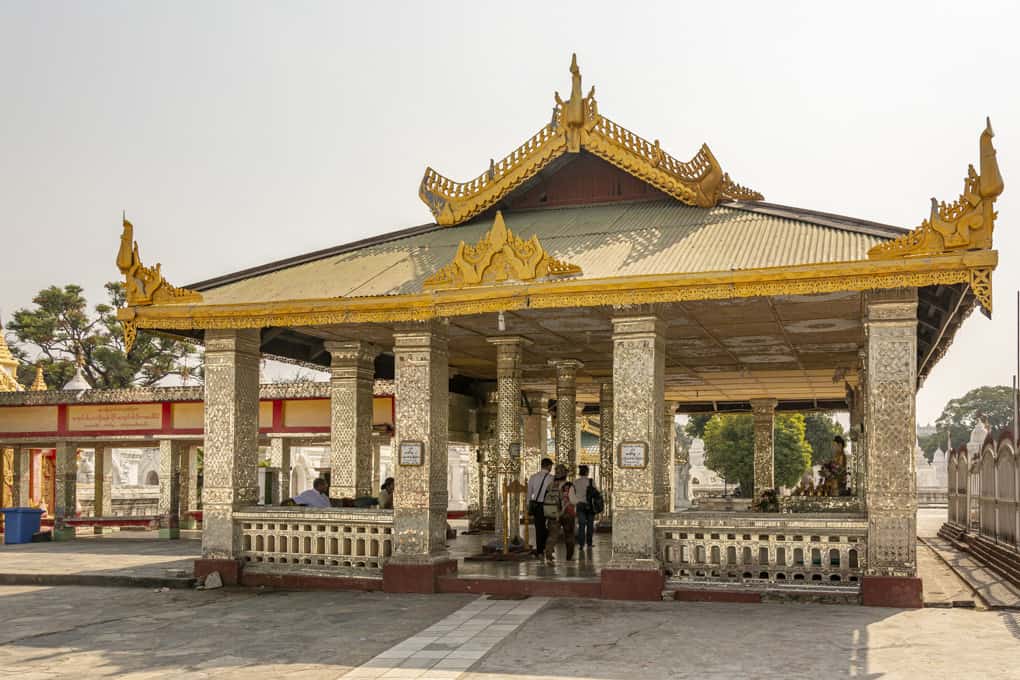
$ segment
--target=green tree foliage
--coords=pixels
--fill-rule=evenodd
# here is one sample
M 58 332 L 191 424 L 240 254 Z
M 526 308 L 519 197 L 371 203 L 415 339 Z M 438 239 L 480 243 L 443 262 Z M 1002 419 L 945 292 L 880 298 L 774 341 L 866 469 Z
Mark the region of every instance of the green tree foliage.
M 33 299 L 34 307 L 17 310 L 6 326 L 17 337 L 17 347 L 12 349 L 21 363 L 18 378 L 22 384 L 31 385 L 36 373 L 27 348 L 35 348 L 38 354 L 34 363 L 43 367 L 45 380 L 51 389 L 62 387 L 74 373 L 76 357 L 81 354 L 83 364 L 82 371 L 94 388 L 121 388 L 134 385 L 151 386 L 168 376 L 188 373 L 192 376 L 200 375 L 200 370 L 186 368 L 186 359 L 196 352 L 192 344 L 139 331 L 131 352 L 125 352 L 122 327 L 116 316 L 116 309 L 126 303 L 123 283 L 112 282 L 105 285 L 109 302 L 96 305 L 90 314 L 82 287 L 72 284 L 63 287 L 51 286 L 39 292 Z
M 753 487 L 753 416 L 744 414 L 734 415 L 713 415 L 705 424 L 703 437 L 706 449 L 705 465 L 716 472 L 730 483 L 739 483 L 742 495 L 749 496 Z M 775 459 L 775 479 L 777 486 L 795 486 L 803 473 L 811 464 L 811 448 L 805 437 L 805 417 L 800 414 L 783 414 L 776 416 L 774 433 Z
M 961 397 L 949 401 L 935 423 L 937 432 L 920 440 L 920 446 L 930 460 L 936 448 L 946 449 L 947 444 L 947 433 L 951 439 L 952 446 L 957 447 L 969 441 L 971 432 L 976 425 L 979 417 L 986 417 L 991 430 L 999 430 L 1011 424 L 1013 419 L 1013 401 L 1012 388 L 1008 386 L 984 386 L 971 390 Z
M 811 465 L 821 465 L 830 461 L 833 454 L 832 444 L 834 437 L 838 435 L 847 438 L 843 426 L 828 413 L 812 412 L 805 415 L 805 437 L 812 450 L 811 459 Z
M 710 414 L 696 414 L 689 417 L 684 429 L 686 433 L 691 439 L 698 438 L 704 438 L 704 433 L 706 425 L 713 416 Z

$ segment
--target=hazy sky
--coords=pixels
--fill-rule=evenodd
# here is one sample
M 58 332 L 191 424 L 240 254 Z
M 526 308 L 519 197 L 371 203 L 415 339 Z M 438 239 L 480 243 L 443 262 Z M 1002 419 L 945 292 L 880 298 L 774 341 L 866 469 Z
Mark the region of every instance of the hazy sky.
M 115 265 L 122 208 L 132 220 L 145 263 L 160 261 L 169 280 L 178 285 L 304 252 L 432 220 L 416 191 L 426 164 L 455 179 L 469 179 L 529 137 L 549 119 L 554 91 L 569 92 L 569 58 L 576 50 L 586 87 L 595 84 L 601 112 L 684 159 L 705 140 L 735 180 L 760 190 L 770 201 L 914 227 L 928 214 L 930 196 L 954 201 L 969 163 L 978 163 L 978 136 L 990 114 L 1006 189 L 998 205 L 995 321 L 974 314 L 918 396 L 918 421 L 934 420 L 946 400 L 980 384 L 1009 384 L 1014 362 L 1016 256 L 1020 251 L 1020 168 L 1019 13 L 1013 3 L 871 3 L 409 2 L 52 2 L 0 0 L 0 229 L 0 308 L 7 317 L 43 286 L 77 282 L 98 302 L 104 282 L 120 278 Z

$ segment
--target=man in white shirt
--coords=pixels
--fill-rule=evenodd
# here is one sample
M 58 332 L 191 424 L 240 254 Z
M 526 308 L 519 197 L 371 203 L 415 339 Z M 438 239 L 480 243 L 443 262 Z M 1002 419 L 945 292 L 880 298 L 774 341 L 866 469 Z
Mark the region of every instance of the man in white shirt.
M 327 492 L 328 488 L 325 479 L 319 478 L 314 480 L 313 485 L 313 489 L 306 490 L 294 497 L 292 499 L 296 505 L 312 507 L 325 508 L 332 507 Z
M 540 556 L 544 554 L 548 534 L 543 505 L 547 493 L 554 480 L 552 475 L 553 461 L 548 458 L 543 458 L 541 462 L 541 470 L 530 477 L 527 484 L 527 494 L 529 511 L 532 516 L 536 534 L 536 547 L 535 554 Z

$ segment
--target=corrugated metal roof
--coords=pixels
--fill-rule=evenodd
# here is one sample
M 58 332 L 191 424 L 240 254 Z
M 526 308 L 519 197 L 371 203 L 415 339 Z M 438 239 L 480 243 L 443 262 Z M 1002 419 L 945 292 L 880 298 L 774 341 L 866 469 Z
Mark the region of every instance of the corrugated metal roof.
M 787 217 L 796 211 L 754 210 L 745 205 L 699 208 L 665 200 L 548 209 L 503 213 L 507 226 L 522 239 L 537 234 L 546 250 L 559 259 L 582 267 L 581 279 L 727 271 L 866 259 L 869 248 L 885 240 L 875 228 L 855 229 L 851 219 L 844 224 L 819 219 Z M 225 283 L 201 288 L 207 305 L 297 299 L 408 294 L 422 291 L 422 281 L 453 259 L 460 240 L 474 245 L 493 224 L 490 216 L 457 227 L 415 231 L 409 235 L 366 242 L 363 247 L 324 251 L 321 258 L 265 271 Z

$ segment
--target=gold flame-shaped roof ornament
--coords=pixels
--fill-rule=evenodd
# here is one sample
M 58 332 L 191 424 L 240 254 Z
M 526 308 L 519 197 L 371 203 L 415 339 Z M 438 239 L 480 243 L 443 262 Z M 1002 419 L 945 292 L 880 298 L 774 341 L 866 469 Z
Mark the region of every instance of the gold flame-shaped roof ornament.
M 969 164 L 962 194 L 950 205 L 932 198 L 929 217 L 912 231 L 896 239 L 873 247 L 868 254 L 870 259 L 888 259 L 937 255 L 972 250 L 990 250 L 993 246 L 994 223 L 997 216 L 994 206 L 996 198 L 1002 193 L 1004 186 L 992 140 L 994 136 L 990 120 L 986 118 L 986 126 L 979 138 L 979 173 Z M 971 280 L 971 287 L 984 312 L 990 316 L 992 308 L 991 270 L 973 270 Z
M 510 281 L 529 281 L 582 274 L 580 267 L 554 258 L 544 249 L 536 234 L 525 240 L 515 235 L 506 225 L 502 213 L 497 210 L 492 228 L 473 246 L 460 241 L 454 260 L 423 282 L 424 287 L 433 289 L 458 288 Z
M 491 161 L 487 170 L 473 180 L 457 183 L 428 167 L 419 187 L 419 196 L 428 206 L 438 224 L 446 226 L 461 224 L 491 208 L 516 188 L 540 172 L 554 160 L 568 153 L 589 152 L 684 203 L 701 207 L 712 207 L 725 200 L 763 200 L 762 194 L 733 183 L 705 144 L 689 162 L 682 162 L 662 150 L 657 140 L 651 142 L 604 117 L 598 111 L 594 86 L 584 97 L 581 74 L 574 54 L 571 60 L 571 93 L 567 101 L 554 93 L 555 105 L 551 121 L 527 141 L 498 162 Z

